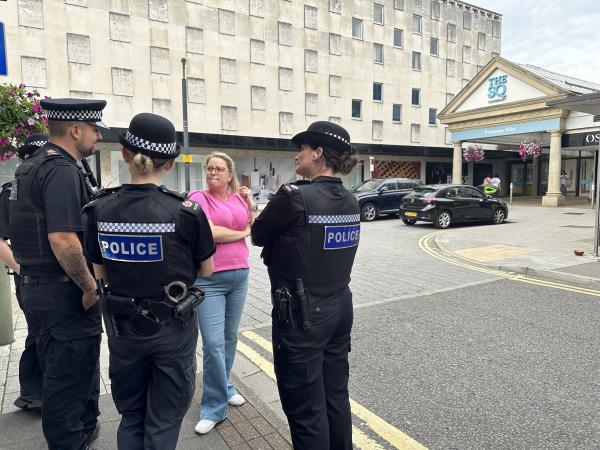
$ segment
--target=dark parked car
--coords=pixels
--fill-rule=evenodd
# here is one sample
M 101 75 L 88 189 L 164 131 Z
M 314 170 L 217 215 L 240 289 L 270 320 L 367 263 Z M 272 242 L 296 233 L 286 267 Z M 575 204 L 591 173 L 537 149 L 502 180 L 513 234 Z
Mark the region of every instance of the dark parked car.
M 371 221 L 383 214 L 398 214 L 400 205 L 402 198 L 416 187 L 423 185 L 420 180 L 405 178 L 389 178 L 385 179 L 373 179 L 365 181 L 351 189 L 359 202 L 361 214 L 361 220 L 366 221 Z
M 462 185 L 426 185 L 417 188 L 411 193 L 405 196 L 400 207 L 400 216 L 405 224 L 413 225 L 418 221 L 432 222 L 436 228 L 448 228 L 453 222 L 486 221 L 495 224 L 503 223 L 508 216 L 508 208 L 505 202 L 485 194 L 479 189 L 472 186 Z

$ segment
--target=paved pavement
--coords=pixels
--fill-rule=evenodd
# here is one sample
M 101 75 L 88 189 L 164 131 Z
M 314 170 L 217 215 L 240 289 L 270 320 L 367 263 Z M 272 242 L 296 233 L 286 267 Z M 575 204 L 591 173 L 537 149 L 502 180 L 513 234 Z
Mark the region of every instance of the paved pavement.
M 585 208 L 544 208 L 526 205 L 510 207 L 509 222 L 498 226 L 468 225 L 449 229 L 433 236 L 436 252 L 498 268 L 535 272 L 562 280 L 566 277 L 578 283 L 600 283 L 600 271 L 597 259 L 591 256 L 593 241 L 593 211 Z M 364 225 L 351 285 L 356 309 L 378 307 L 402 299 L 425 298 L 428 294 L 463 288 L 502 279 L 502 275 L 457 267 L 449 272 L 446 262 L 427 256 L 421 244 L 422 237 L 438 232 L 427 223 L 409 227 L 394 219 L 383 219 Z M 181 448 L 228 448 L 244 448 L 242 441 L 251 448 L 263 446 L 261 439 L 266 435 L 279 444 L 270 443 L 272 448 L 286 448 L 281 437 L 289 439 L 274 382 L 269 372 L 268 352 L 249 338 L 254 333 L 268 339 L 270 320 L 270 307 L 268 277 L 259 257 L 259 248 L 251 250 L 251 270 L 249 295 L 241 326 L 242 338 L 232 376 L 241 393 L 250 400 L 249 415 L 233 413 L 229 421 L 207 437 L 194 437 L 193 429 L 197 416 L 197 398 L 188 413 L 181 435 Z M 25 322 L 15 303 L 15 343 L 0 348 L 0 398 L 1 404 L 0 429 L 11 431 L 0 436 L 0 448 L 41 448 L 27 442 L 40 444 L 40 431 L 29 415 L 13 411 L 12 402 L 18 394 L 17 364 L 25 337 Z M 107 350 L 104 345 L 101 359 L 103 420 L 107 423 L 101 437 L 102 448 L 114 448 L 114 435 L 118 421 L 110 395 L 110 381 L 107 376 Z M 365 419 L 356 417 L 356 437 L 370 445 L 368 439 L 379 439 L 370 428 L 364 426 Z M 261 426 L 250 421 L 259 417 L 271 426 L 261 431 Z M 584 249 L 584 257 L 573 256 L 573 249 Z M 251 424 L 236 427 L 236 420 Z M 199 385 L 196 396 L 202 392 Z

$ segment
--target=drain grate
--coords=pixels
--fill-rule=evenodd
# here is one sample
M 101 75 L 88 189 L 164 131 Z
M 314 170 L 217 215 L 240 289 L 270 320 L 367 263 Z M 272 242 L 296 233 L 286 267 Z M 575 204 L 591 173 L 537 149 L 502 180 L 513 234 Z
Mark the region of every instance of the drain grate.
M 587 213 L 579 212 L 566 212 L 562 214 L 569 215 L 583 215 Z
M 559 227 L 571 228 L 588 229 L 593 229 L 594 227 L 595 226 L 591 226 L 575 225 L 564 225 Z

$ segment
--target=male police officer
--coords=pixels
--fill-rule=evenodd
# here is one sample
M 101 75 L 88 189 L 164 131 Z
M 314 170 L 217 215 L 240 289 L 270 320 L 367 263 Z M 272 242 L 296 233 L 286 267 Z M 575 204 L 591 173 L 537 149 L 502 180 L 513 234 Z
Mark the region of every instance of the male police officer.
M 293 137 L 292 142 L 300 148 L 296 158 L 296 172 L 312 181 L 284 185 L 254 222 L 252 229 L 252 242 L 265 247 L 261 256 L 268 268 L 273 300 L 273 344 L 275 369 L 282 405 L 289 422 L 294 448 L 305 450 L 352 449 L 351 420 L 348 390 L 350 335 L 353 317 L 352 296 L 348 284 L 359 239 L 360 227 L 359 207 L 355 198 L 343 185 L 337 173 L 348 174 L 356 164 L 347 130 L 331 122 L 314 122 L 307 130 Z
M 28 328 L 25 344 L 19 363 L 19 373 L 20 395 L 14 402 L 15 406 L 24 409 L 37 411 L 41 410 L 42 386 L 42 366 L 43 350 L 39 338 L 39 333 L 27 312 L 23 309 L 21 299 L 21 290 L 22 278 L 19 274 L 20 268 L 14 259 L 12 250 L 6 241 L 9 237 L 9 201 L 13 180 L 2 186 L 0 193 L 0 258 L 9 269 L 14 277 L 17 301 L 24 313 Z M 47 142 L 48 138 L 46 134 L 37 133 L 28 137 L 23 145 L 17 151 L 18 158 L 22 161 L 31 156 Z
M 17 169 L 15 182 L 12 187 L 10 206 L 10 237 L 16 262 L 20 265 L 23 278 L 22 303 L 40 333 L 44 348 L 44 364 L 42 426 L 49 448 L 76 450 L 85 449 L 98 434 L 99 357 L 102 328 L 99 310 L 95 304 L 97 300 L 95 280 L 89 270 L 82 251 L 83 224 L 81 210 L 88 200 L 87 190 L 76 162 L 93 153 L 95 144 L 102 138 L 98 127 L 104 127 L 101 118 L 106 101 L 71 99 L 45 99 L 40 102 L 48 117 L 49 141 L 33 156 L 25 160 Z

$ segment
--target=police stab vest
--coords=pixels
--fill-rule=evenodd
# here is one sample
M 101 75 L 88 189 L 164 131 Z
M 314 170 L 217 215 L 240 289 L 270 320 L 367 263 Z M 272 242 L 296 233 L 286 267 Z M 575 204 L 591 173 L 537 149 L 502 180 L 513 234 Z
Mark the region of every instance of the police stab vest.
M 42 193 L 37 191 L 34 181 L 41 165 L 53 158 L 68 159 L 55 151 L 47 152 L 41 151 L 23 161 L 16 170 L 15 179 L 11 188 L 10 204 L 10 237 L 15 259 L 20 265 L 31 266 L 45 266 L 62 270 L 50 246 L 46 225 L 45 212 L 43 208 Z
M 354 196 L 341 184 L 324 182 L 318 182 L 293 187 L 298 189 L 304 204 L 306 226 L 285 233 L 272 245 L 272 254 L 268 270 L 289 287 L 295 278 L 302 278 L 306 289 L 314 296 L 324 297 L 338 292 L 349 284 L 351 272 L 360 237 L 360 214 L 358 204 Z
M 184 214 L 189 213 L 185 208 L 191 209 L 187 203 L 196 203 L 186 201 L 185 196 L 162 187 L 145 185 L 128 185 L 123 187 L 101 191 L 97 195 L 96 199 L 84 208 L 84 212 L 97 223 L 98 243 L 106 272 L 110 292 L 118 295 L 139 298 L 160 299 L 164 294 L 164 286 L 173 281 L 181 281 L 189 286 L 193 284 L 198 268 L 194 263 L 189 245 L 181 233 L 180 215 L 182 208 Z

